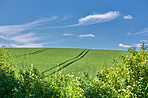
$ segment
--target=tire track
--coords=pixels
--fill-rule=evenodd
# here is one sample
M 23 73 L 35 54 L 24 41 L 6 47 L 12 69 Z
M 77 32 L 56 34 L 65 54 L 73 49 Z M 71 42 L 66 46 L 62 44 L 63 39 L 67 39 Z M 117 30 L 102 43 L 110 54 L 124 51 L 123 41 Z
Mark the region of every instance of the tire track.
M 46 77 L 47 77 L 55 73 L 60 71 L 70 65 L 78 61 L 79 60 L 80 60 L 86 56 L 86 54 L 91 50 L 87 50 L 82 56 L 70 62 L 64 66 L 60 68 L 56 71 L 52 72 L 52 73 L 45 76 Z
M 30 55 L 42 53 L 43 52 L 47 50 L 38 50 L 36 51 L 24 54 L 19 55 L 15 55 L 15 57 L 18 57 Z
M 77 58 L 82 55 L 86 50 L 87 52 L 86 48 L 85 50 L 83 50 L 80 54 L 73 58 L 63 62 L 55 66 L 53 66 L 53 67 L 42 72 L 41 74 L 45 74 L 44 73 L 53 69 L 66 63 Z

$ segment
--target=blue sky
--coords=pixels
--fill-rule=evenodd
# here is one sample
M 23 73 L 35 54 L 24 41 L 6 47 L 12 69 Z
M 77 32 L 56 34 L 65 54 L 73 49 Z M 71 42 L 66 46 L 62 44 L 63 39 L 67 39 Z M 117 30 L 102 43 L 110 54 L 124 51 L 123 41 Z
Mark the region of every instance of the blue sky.
M 148 44 L 148 0 L 0 0 L 0 46 L 4 45 L 7 47 L 36 47 L 69 48 L 83 48 L 100 49 L 121 50 L 125 50 L 130 47 L 134 46 L 135 47 L 139 47 L 141 43 L 145 42 L 145 44 Z

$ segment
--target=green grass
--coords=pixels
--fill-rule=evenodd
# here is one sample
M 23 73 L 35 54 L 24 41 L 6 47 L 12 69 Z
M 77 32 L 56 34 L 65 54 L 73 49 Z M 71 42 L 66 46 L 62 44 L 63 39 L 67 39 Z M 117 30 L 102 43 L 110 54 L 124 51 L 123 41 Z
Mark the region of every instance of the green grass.
M 101 69 L 104 65 L 108 67 L 113 66 L 112 63 L 113 59 L 117 58 L 119 55 L 128 53 L 126 51 L 108 50 L 100 50 L 92 49 L 88 51 L 88 49 L 76 49 L 58 48 L 8 48 L 8 51 L 11 56 L 12 60 L 15 62 L 17 62 L 17 66 L 18 64 L 20 69 L 22 66 L 26 66 L 30 67 L 32 63 L 40 72 L 42 72 L 46 71 L 45 74 L 47 75 L 53 73 L 57 70 L 61 71 L 61 69 L 64 74 L 70 73 L 70 74 L 72 73 L 76 75 L 78 75 L 79 72 L 87 72 L 93 75 Z M 54 67 L 53 69 L 49 70 L 49 69 L 53 67 Z M 56 66 L 59 64 L 59 67 Z M 83 54 L 80 54 L 81 53 Z

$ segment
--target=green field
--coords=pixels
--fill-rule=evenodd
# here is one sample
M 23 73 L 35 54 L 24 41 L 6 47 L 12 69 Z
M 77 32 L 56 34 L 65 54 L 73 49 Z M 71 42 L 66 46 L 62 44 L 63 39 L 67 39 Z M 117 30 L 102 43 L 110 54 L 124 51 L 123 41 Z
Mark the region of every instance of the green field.
M 70 73 L 68 74 L 74 73 L 75 75 L 82 72 L 87 72 L 93 75 L 101 69 L 104 65 L 108 67 L 113 66 L 112 63 L 112 61 L 120 55 L 128 53 L 126 51 L 108 50 L 87 49 L 77 49 L 59 48 L 7 48 L 8 51 L 11 56 L 12 60 L 15 62 L 17 62 L 18 68 L 21 68 L 23 66 L 31 67 L 31 64 L 33 64 L 39 71 L 44 73 L 47 75 L 54 74 L 56 70 L 57 71 L 63 71 L 61 72 L 65 74 Z

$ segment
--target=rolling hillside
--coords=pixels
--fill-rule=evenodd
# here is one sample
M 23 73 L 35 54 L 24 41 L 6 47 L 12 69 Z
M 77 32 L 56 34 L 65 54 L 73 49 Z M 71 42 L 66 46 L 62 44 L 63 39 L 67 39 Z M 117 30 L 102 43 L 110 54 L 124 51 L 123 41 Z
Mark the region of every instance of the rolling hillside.
M 23 66 L 31 67 L 31 63 L 32 64 L 41 72 L 46 74 L 47 75 L 53 74 L 57 71 L 61 71 L 65 74 L 70 73 L 78 74 L 80 72 L 88 72 L 93 75 L 101 69 L 104 65 L 108 67 L 113 66 L 112 63 L 113 59 L 118 57 L 118 56 L 122 54 L 126 54 L 126 51 L 109 50 L 105 50 L 87 49 L 77 49 L 59 48 L 8 48 L 9 54 L 10 54 L 13 61 L 18 63 L 15 63 L 20 66 L 17 68 L 21 68 Z

